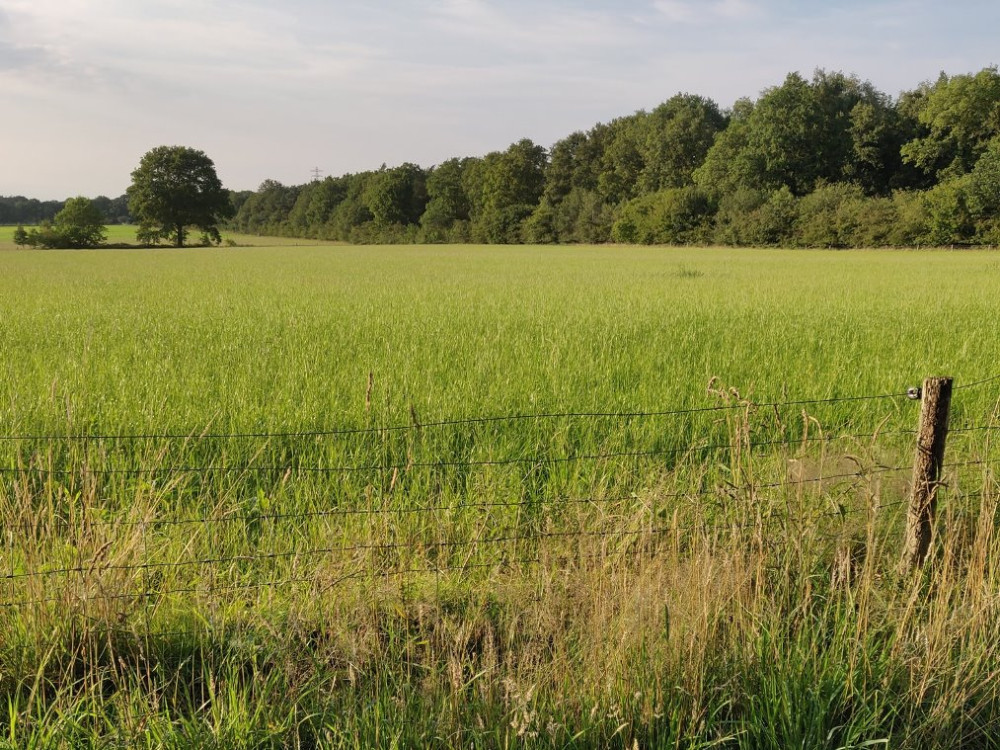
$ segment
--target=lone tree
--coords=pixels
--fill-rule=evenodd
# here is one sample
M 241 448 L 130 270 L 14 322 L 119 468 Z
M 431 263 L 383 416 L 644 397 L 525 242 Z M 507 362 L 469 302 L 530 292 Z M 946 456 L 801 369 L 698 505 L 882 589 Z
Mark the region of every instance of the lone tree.
M 132 172 L 132 184 L 127 190 L 129 210 L 139 223 L 137 238 L 143 242 L 156 243 L 165 238 L 171 238 L 175 247 L 183 247 L 190 226 L 199 228 L 207 239 L 219 244 L 221 239 L 217 226 L 218 222 L 233 215 L 228 192 L 223 187 L 217 175 L 212 160 L 202 151 L 180 146 L 158 146 L 143 156 L 137 169 Z

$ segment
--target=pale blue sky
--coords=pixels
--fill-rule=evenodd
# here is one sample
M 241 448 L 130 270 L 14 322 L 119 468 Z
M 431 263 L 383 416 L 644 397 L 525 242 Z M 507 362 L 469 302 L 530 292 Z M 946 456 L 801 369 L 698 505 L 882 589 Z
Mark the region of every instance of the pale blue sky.
M 236 189 L 254 188 L 267 177 L 294 184 L 308 181 L 313 166 L 334 175 L 412 161 L 427 167 L 451 156 L 480 155 L 527 136 L 546 147 L 575 130 L 656 105 L 681 90 L 711 97 L 724 107 L 782 81 L 790 70 L 810 75 L 816 67 L 856 74 L 893 96 L 943 72 L 966 73 L 1000 63 L 1000 2 L 981 0 L 860 0 L 822 2 L 779 0 L 391 0 L 387 2 L 341 0 L 0 0 L 0 193 L 59 199 L 73 195 L 122 194 L 142 153 L 157 145 L 187 145 L 211 155 L 226 186 Z

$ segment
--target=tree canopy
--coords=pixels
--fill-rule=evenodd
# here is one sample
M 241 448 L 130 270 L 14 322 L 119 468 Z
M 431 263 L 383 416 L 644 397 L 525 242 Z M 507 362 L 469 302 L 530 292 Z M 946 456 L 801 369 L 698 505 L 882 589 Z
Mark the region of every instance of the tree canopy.
M 68 200 L 63 208 L 54 218 L 53 225 L 56 231 L 62 235 L 67 247 L 74 248 L 94 247 L 104 242 L 107 236 L 104 214 L 98 207 L 94 201 L 84 197 L 76 197 Z
M 923 169 L 944 178 L 960 176 L 972 169 L 991 141 L 1000 134 L 1000 75 L 996 68 L 987 68 L 974 75 L 940 76 L 934 86 L 929 88 L 919 104 L 917 117 L 924 133 L 903 146 L 902 151 L 905 159 Z
M 140 241 L 155 243 L 168 237 L 176 247 L 183 247 L 191 226 L 201 230 L 204 239 L 218 243 L 222 240 L 218 228 L 219 223 L 232 215 L 233 209 L 229 194 L 223 187 L 211 159 L 203 151 L 181 146 L 159 146 L 146 153 L 132 174 L 132 183 L 127 192 L 129 210 L 139 223 L 137 236 Z

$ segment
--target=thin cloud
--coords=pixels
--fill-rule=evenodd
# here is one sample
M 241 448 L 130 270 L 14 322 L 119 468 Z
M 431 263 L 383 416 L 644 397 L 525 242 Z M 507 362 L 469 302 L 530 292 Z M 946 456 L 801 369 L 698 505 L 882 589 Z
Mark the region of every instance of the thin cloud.
M 427 23 L 433 29 L 447 34 L 483 42 L 487 45 L 483 52 L 491 50 L 528 52 L 548 57 L 552 57 L 574 51 L 592 51 L 596 49 L 620 48 L 634 41 L 637 30 L 634 20 L 620 13 L 573 8 L 562 5 L 556 6 L 547 3 L 502 5 L 481 0 L 446 0 L 428 7 Z
M 695 0 L 656 0 L 653 4 L 654 9 L 669 22 L 679 24 L 700 24 L 709 23 L 720 20 L 727 21 L 736 21 L 749 19 L 762 14 L 762 9 L 750 0 L 719 0 L 712 2 L 695 2 Z
M 33 72 L 51 79 L 51 84 L 74 89 L 83 82 L 125 102 L 141 103 L 167 98 L 209 96 L 228 100 L 260 98 L 262 94 L 282 97 L 321 83 L 329 86 L 339 81 L 348 83 L 361 78 L 369 65 L 383 54 L 379 47 L 355 41 L 313 41 L 294 12 L 264 7 L 182 0 L 135 3 L 115 0 L 101 4 L 91 0 L 10 0 L 14 9 L 12 17 L 21 34 L 36 41 L 47 53 Z
M 13 44 L 0 39 L 0 72 L 9 71 L 18 71 L 44 65 L 48 58 L 46 51 L 42 47 L 22 46 Z
M 713 12 L 719 17 L 734 20 L 741 20 L 755 17 L 761 14 L 761 10 L 755 4 L 745 0 L 724 0 L 714 5 Z
M 50 58 L 50 53 L 42 46 L 35 44 L 24 44 L 18 34 L 7 12 L 0 8 L 0 73 L 44 67 Z

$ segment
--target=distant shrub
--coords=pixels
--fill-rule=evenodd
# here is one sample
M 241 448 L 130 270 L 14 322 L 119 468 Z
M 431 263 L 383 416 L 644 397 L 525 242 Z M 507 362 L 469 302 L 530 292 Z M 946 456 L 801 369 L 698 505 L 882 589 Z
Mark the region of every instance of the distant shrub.
M 794 225 L 798 216 L 798 200 L 786 186 L 771 193 L 744 187 L 721 197 L 715 219 L 714 239 L 721 244 L 741 246 L 777 246 L 787 244 L 791 241 Z
M 611 238 L 617 242 L 637 244 L 693 244 L 710 242 L 712 232 L 712 207 L 707 195 L 695 187 L 667 189 L 631 200 L 623 205 L 616 220 L 611 229 Z
M 840 210 L 844 218 L 841 224 L 842 238 L 848 247 L 863 248 L 894 246 L 893 233 L 898 221 L 897 205 L 891 197 L 857 197 L 842 204 Z M 849 225 L 850 233 L 845 232 Z
M 533 244 L 549 244 L 558 242 L 559 238 L 555 226 L 555 220 L 556 210 L 547 199 L 543 199 L 523 224 L 523 233 L 524 241 Z
M 795 225 L 795 244 L 805 247 L 832 248 L 844 248 L 854 246 L 861 204 L 865 201 L 864 193 L 860 187 L 847 183 L 834 183 L 820 186 L 814 191 L 802 197 L 799 202 L 799 215 Z
M 918 247 L 929 244 L 928 216 L 925 210 L 923 192 L 899 191 L 892 195 L 893 212 L 892 223 L 888 229 L 887 244 L 900 247 Z
M 924 193 L 924 207 L 927 218 L 927 244 L 940 246 L 971 243 L 976 234 L 976 224 L 970 204 L 970 198 L 967 179 L 963 177 L 942 183 Z

